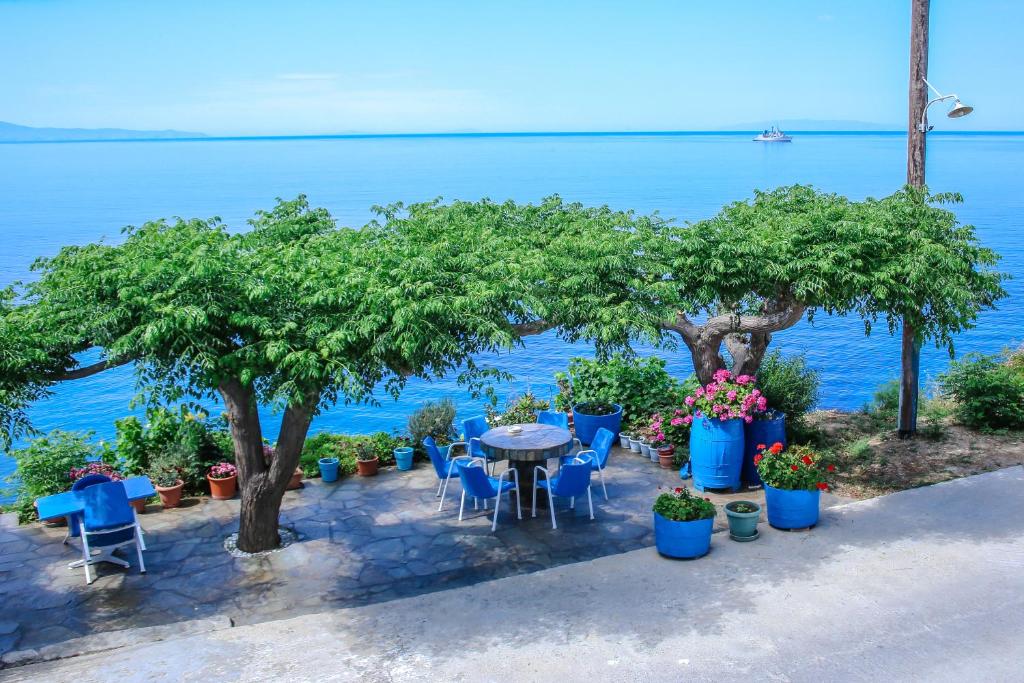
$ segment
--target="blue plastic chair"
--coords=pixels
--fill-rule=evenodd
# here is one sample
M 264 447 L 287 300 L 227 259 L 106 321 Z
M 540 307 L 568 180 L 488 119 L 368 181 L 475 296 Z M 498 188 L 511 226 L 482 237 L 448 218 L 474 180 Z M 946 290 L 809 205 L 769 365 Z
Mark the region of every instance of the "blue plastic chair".
M 482 448 L 481 442 L 481 438 L 490 428 L 484 416 L 478 416 L 463 421 L 464 437 L 468 443 L 467 452 L 471 457 L 485 459 L 492 473 L 495 459 L 488 456 Z
M 110 482 L 111 478 L 102 474 L 89 474 L 79 479 L 72 484 L 71 491 L 80 491 L 94 485 Z M 63 542 L 66 546 L 71 538 L 80 536 L 80 521 L 78 515 L 72 515 L 67 518 L 68 530 Z
M 484 500 L 484 509 L 487 510 L 487 500 L 495 498 L 495 509 L 492 524 L 492 533 L 496 528 L 502 494 L 515 492 L 516 498 L 517 518 L 522 520 L 520 493 L 517 470 L 513 468 L 506 470 L 498 477 L 489 476 L 485 469 L 485 460 L 475 458 L 468 462 L 456 462 L 463 490 L 460 505 L 459 518 L 462 522 L 465 503 L 467 494 L 475 498 Z M 514 481 L 506 480 L 511 476 Z
M 537 412 L 537 422 L 540 424 L 555 426 L 569 431 L 569 425 L 568 414 L 557 411 L 546 410 Z
M 581 451 L 575 455 L 563 456 L 560 461 L 560 466 L 568 464 L 573 458 L 591 454 L 591 466 L 599 475 L 605 500 L 609 500 L 605 483 L 604 471 L 607 465 L 615 437 L 614 433 L 605 428 L 599 428 L 592 441 L 589 449 Z
M 81 563 L 85 571 L 87 584 L 94 582 L 89 569 L 90 565 L 102 562 L 108 562 L 128 568 L 130 563 L 111 555 L 115 549 L 128 545 L 135 545 L 141 573 L 146 573 L 135 514 L 128 500 L 124 485 L 119 482 L 108 482 L 90 486 L 82 491 L 84 509 L 81 533 L 82 537 L 83 559 Z M 93 550 L 101 551 L 95 556 L 91 555 Z
M 581 455 L 561 464 L 557 475 L 552 476 L 544 466 L 535 466 L 535 485 L 532 496 L 532 516 L 536 517 L 537 488 L 545 489 L 547 492 L 553 530 L 558 528 L 555 518 L 554 497 L 567 497 L 571 499 L 570 508 L 575 509 L 575 498 L 586 493 L 590 510 L 590 519 L 594 520 L 594 512 L 591 491 L 592 455 Z M 544 479 L 540 478 L 540 473 L 544 473 Z
M 438 508 L 438 512 L 442 510 L 448 484 L 453 475 L 458 475 L 454 464 L 459 461 L 468 461 L 472 459 L 469 455 L 452 456 L 451 452 L 456 445 L 466 446 L 465 442 L 455 442 L 449 445 L 444 454 L 431 436 L 426 436 L 422 442 L 439 480 L 438 490 L 436 496 L 441 498 Z

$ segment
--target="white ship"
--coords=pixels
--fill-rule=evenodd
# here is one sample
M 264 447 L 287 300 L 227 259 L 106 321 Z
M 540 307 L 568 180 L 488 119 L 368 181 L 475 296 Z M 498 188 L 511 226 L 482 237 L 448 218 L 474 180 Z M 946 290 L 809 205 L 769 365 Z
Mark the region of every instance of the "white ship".
M 792 137 L 785 134 L 775 126 L 770 129 L 766 129 L 760 134 L 754 137 L 752 141 L 769 142 L 792 142 Z

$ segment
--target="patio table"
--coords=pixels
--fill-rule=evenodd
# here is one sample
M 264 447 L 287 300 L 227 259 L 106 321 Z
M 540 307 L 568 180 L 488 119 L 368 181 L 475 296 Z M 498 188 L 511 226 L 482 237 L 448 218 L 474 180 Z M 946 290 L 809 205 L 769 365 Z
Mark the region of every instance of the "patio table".
M 551 425 L 533 423 L 517 425 L 523 431 L 511 434 L 507 426 L 497 427 L 485 432 L 481 438 L 481 448 L 490 458 L 509 461 L 509 467 L 516 469 L 523 504 L 526 505 L 535 486 L 534 469 L 538 464 L 547 467 L 547 460 L 568 454 L 571 450 L 573 442 L 572 434 L 567 430 Z M 538 506 L 547 506 L 547 496 L 538 496 Z

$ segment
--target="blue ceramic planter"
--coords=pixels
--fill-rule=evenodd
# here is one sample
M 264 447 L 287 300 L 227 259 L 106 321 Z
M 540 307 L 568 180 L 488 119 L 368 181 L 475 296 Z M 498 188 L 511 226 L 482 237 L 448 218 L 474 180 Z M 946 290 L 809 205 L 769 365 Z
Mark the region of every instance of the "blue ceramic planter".
M 766 484 L 764 486 L 767 520 L 771 526 L 782 529 L 796 529 L 809 527 L 815 525 L 819 520 L 820 491 L 794 490 L 778 489 Z
M 337 481 L 339 474 L 339 460 L 336 458 L 322 458 L 317 461 L 318 463 L 321 475 L 323 481 L 329 483 Z
M 714 518 L 683 522 L 671 521 L 653 512 L 656 547 L 660 554 L 669 557 L 690 559 L 700 557 L 708 553 L 710 547 Z
M 413 465 L 413 449 L 410 447 L 400 447 L 393 450 L 398 470 L 405 471 L 411 470 Z
M 741 474 L 744 452 L 744 423 L 742 419 L 720 420 L 707 418 L 698 413 L 691 426 L 690 439 L 690 472 L 693 477 L 695 488 L 701 491 L 708 489 L 724 489 L 739 490 L 741 483 Z
M 759 486 L 763 483 L 753 462 L 753 458 L 757 453 L 757 445 L 762 444 L 769 447 L 777 442 L 787 445 L 785 433 L 785 413 L 774 413 L 774 417 L 766 420 L 755 420 L 751 423 L 745 425 L 745 445 L 741 479 L 747 486 Z
M 613 438 L 617 438 L 621 429 L 622 407 L 614 403 L 615 413 L 607 415 L 591 415 L 578 412 L 573 406 L 573 417 L 576 437 L 585 445 L 590 445 L 598 429 L 603 428 L 607 429 L 613 433 Z

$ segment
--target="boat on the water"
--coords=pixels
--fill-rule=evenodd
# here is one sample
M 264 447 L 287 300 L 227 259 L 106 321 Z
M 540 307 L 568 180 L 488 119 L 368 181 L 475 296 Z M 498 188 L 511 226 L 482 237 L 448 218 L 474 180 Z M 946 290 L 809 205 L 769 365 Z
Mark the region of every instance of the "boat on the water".
M 769 142 L 792 142 L 792 137 L 784 133 L 775 126 L 772 126 L 771 129 L 766 129 L 760 134 L 754 137 L 752 141 Z

